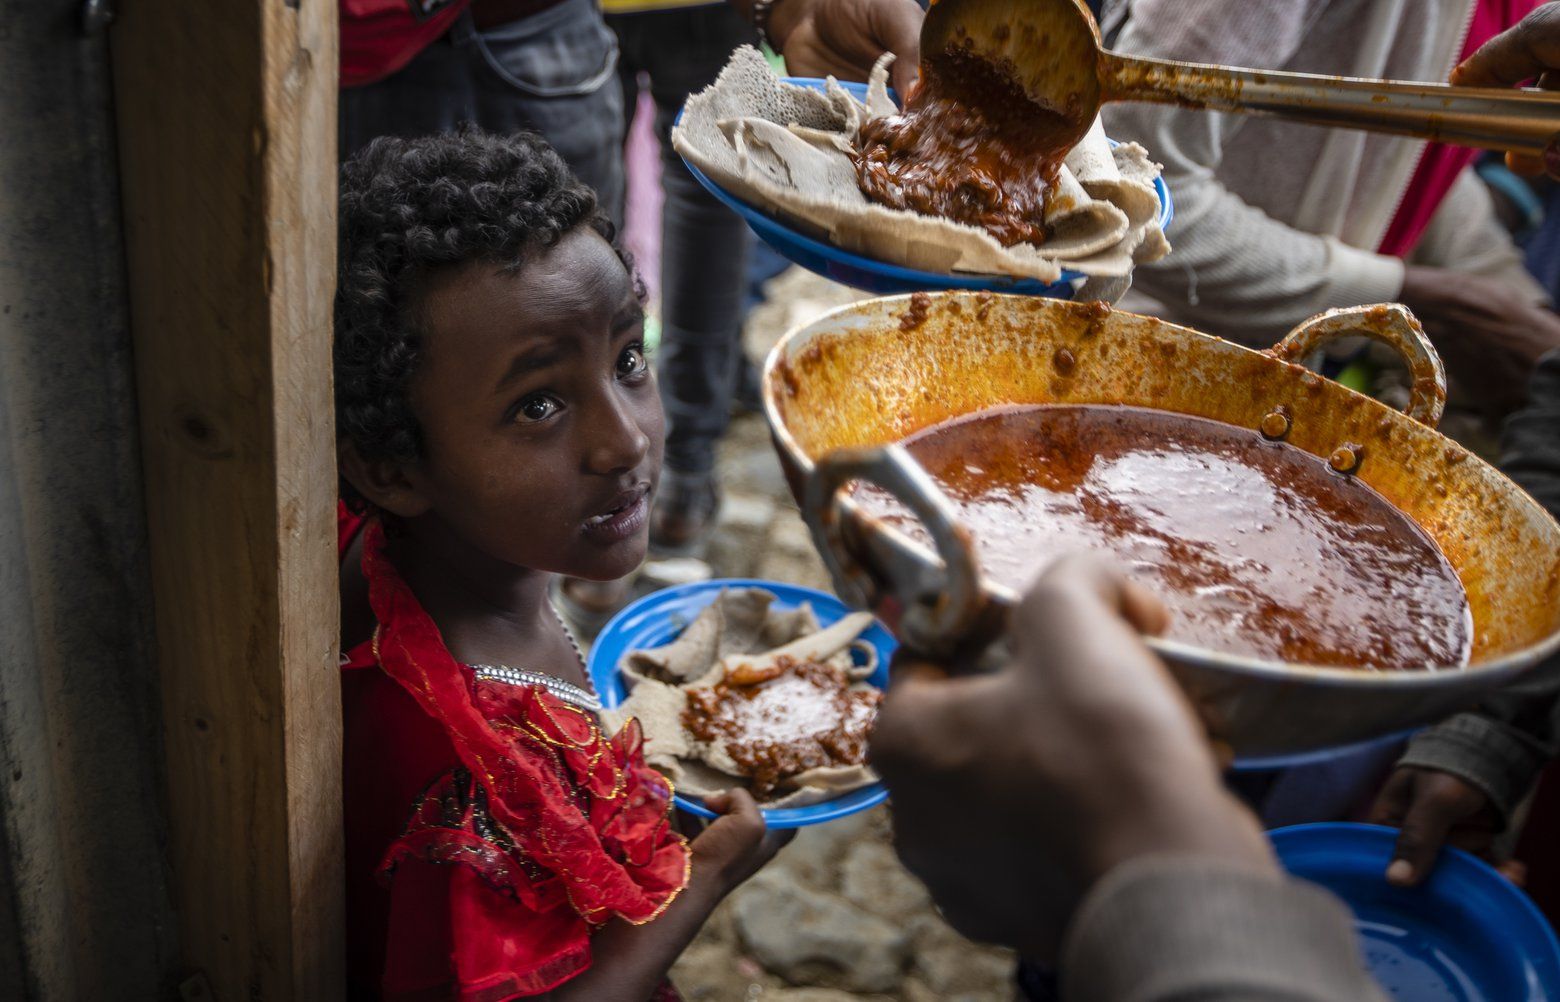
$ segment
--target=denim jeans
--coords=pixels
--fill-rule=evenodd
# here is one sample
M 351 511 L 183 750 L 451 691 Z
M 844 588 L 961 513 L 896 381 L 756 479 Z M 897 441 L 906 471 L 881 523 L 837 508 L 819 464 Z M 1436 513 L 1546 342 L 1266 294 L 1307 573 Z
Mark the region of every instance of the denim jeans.
M 741 333 L 746 287 L 746 259 L 751 238 L 743 221 L 698 185 L 670 144 L 670 130 L 687 96 L 712 84 L 736 47 L 756 41 L 753 29 L 728 6 L 717 4 L 609 16 L 606 21 L 618 35 L 621 52 L 619 71 L 626 108 L 637 100 L 639 73 L 647 73 L 656 110 L 655 126 L 660 145 L 664 198 L 662 224 L 662 337 L 657 364 L 668 427 L 665 460 L 668 467 L 684 473 L 707 473 L 713 468 L 716 445 L 727 429 L 742 355 Z
M 468 122 L 490 132 L 536 131 L 552 145 L 580 179 L 596 190 L 602 208 L 621 223 L 624 182 L 622 148 L 624 109 L 617 77 L 618 47 L 593 0 L 566 0 L 558 5 L 518 21 L 478 31 L 466 11 L 450 29 L 401 70 L 374 84 L 342 89 L 340 100 L 340 149 L 343 159 L 380 135 L 411 137 L 451 130 Z

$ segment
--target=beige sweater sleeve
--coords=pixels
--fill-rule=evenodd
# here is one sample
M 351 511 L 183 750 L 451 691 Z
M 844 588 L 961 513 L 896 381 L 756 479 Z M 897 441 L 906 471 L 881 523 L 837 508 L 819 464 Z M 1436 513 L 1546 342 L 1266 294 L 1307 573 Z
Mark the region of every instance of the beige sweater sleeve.
M 1239 340 L 1271 340 L 1324 308 L 1394 300 L 1402 290 L 1403 266 L 1399 260 L 1348 246 L 1334 238 L 1301 231 L 1243 201 L 1222 184 L 1216 175 L 1225 145 L 1244 123 L 1242 117 L 1144 104 L 1109 104 L 1103 111 L 1107 131 L 1114 139 L 1139 141 L 1163 167 L 1176 206 L 1169 234 L 1174 250 L 1164 261 L 1136 270 L 1133 285 L 1172 308 L 1176 317 L 1206 331 Z M 1294 54 L 1326 0 L 1246 0 L 1235 6 L 1224 0 L 1132 0 L 1131 16 L 1115 46 L 1120 51 L 1153 57 L 1258 66 L 1281 66 Z
M 1423 236 L 1408 260 L 1411 264 L 1450 268 L 1499 280 L 1524 301 L 1538 305 L 1550 305 L 1547 291 L 1527 271 L 1521 254 L 1507 231 L 1497 218 L 1491 193 L 1471 167 L 1461 174 L 1432 219 Z
M 1365 971 L 1349 912 L 1335 897 L 1313 885 L 1204 858 L 1161 856 L 1136 861 L 1113 870 L 1087 897 L 1070 931 L 1061 960 L 1062 998 L 1067 1002 L 1385 1002 L 1385 995 Z

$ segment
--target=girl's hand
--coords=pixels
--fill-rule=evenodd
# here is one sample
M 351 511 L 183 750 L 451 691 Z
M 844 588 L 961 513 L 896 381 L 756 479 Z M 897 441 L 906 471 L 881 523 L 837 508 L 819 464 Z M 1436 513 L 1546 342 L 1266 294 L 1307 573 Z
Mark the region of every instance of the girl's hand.
M 765 822 L 751 795 L 745 789 L 707 798 L 706 804 L 720 815 L 689 843 L 693 865 L 688 888 L 654 921 L 636 926 L 624 921 L 611 921 L 592 937 L 590 969 L 546 994 L 546 1000 L 593 1002 L 659 997 L 656 986 L 664 981 L 670 968 L 692 940 L 724 896 L 758 870 L 789 839 L 790 832 L 767 834 Z
M 709 824 L 690 844 L 695 874 L 709 873 L 716 878 L 723 894 L 734 889 L 763 867 L 794 836 L 794 831 L 768 832 L 763 816 L 751 794 L 742 788 L 706 798 L 706 806 L 722 815 Z

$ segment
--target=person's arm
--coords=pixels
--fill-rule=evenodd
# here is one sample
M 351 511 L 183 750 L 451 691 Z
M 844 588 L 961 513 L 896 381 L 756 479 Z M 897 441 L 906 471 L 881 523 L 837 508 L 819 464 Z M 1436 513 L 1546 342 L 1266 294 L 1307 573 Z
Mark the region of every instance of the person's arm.
M 1530 276 L 1508 233 L 1495 217 L 1494 205 L 1485 185 L 1470 168 L 1458 179 L 1409 260 L 1400 299 L 1416 314 L 1452 376 L 1494 417 L 1503 417 L 1525 404 L 1537 359 L 1560 346 L 1560 319 L 1550 308 L 1546 291 Z
M 884 52 L 893 52 L 896 57 L 890 80 L 900 94 L 905 94 L 916 76 L 919 58 L 919 32 L 924 13 L 915 0 L 774 0 L 767 15 L 767 32 L 778 52 L 785 60 L 790 75 L 819 78 L 831 75 L 844 80 L 865 81 L 871 68 Z M 728 0 L 732 7 L 752 21 L 756 0 Z
M 1560 65 L 1560 3 L 1548 2 L 1532 11 L 1517 24 L 1496 36 L 1453 70 L 1450 80 L 1453 85 L 1483 87 L 1516 87 L 1527 81 L 1546 77 Z M 1531 175 L 1546 173 L 1560 180 L 1560 136 L 1551 140 L 1541 157 L 1507 154 L 1507 162 L 1516 172 Z M 1542 84 L 1547 87 L 1554 82 L 1547 78 Z
M 1174 304 L 1179 315 L 1201 329 L 1250 343 L 1255 331 L 1268 340 L 1329 307 L 1396 300 L 1402 285 L 1403 266 L 1400 260 L 1351 247 L 1335 239 L 1306 232 L 1271 217 L 1231 192 L 1217 177 L 1225 145 L 1247 122 L 1243 116 L 1146 104 L 1108 104 L 1102 115 L 1111 138 L 1141 143 L 1164 168 L 1163 175 L 1174 196 L 1173 253 L 1164 261 L 1135 270 L 1134 284 L 1161 301 Z M 1124 53 L 1172 59 L 1277 68 L 1293 57 L 1327 0 L 1250 0 L 1236 5 L 1223 0 L 1133 0 L 1130 17 L 1115 46 Z
M 1551 311 L 1543 288 L 1517 267 L 1515 248 L 1496 219 L 1488 192 L 1467 171 L 1448 197 L 1411 259 L 1400 298 L 1418 316 L 1453 376 L 1478 398 L 1491 417 L 1502 417 L 1523 404 L 1525 389 L 1539 357 L 1560 346 L 1560 319 Z M 1546 4 L 1485 45 L 1454 70 L 1450 79 L 1455 86 L 1509 87 L 1540 74 L 1560 56 L 1560 5 Z
M 688 884 L 660 916 L 641 926 L 615 920 L 591 937 L 591 966 L 581 974 L 541 997 L 546 1002 L 643 1002 L 651 996 L 675 962 L 725 896 L 756 872 L 789 840 L 790 832 L 765 834 L 765 822 L 751 795 L 740 789 L 722 797 L 707 798 L 708 805 L 723 814 L 690 843 L 691 866 Z
M 1391 875 L 1395 882 L 1415 884 L 1427 876 L 1442 845 L 1448 843 L 1477 852 L 1487 851 L 1495 835 L 1503 829 L 1543 768 L 1560 753 L 1560 658 L 1553 658 L 1510 686 L 1486 697 L 1476 710 L 1459 714 L 1415 736 L 1377 801 L 1372 820 L 1401 827 Z M 1527 406 L 1509 419 L 1503 441 L 1502 470 L 1551 514 L 1560 517 L 1560 350 L 1541 359 L 1530 385 Z
M 588 936 L 582 920 L 568 905 L 533 912 L 512 894 L 496 890 L 485 876 L 457 864 L 414 858 L 399 863 L 391 887 L 391 916 L 382 989 L 387 1000 L 455 997 L 469 989 L 491 991 L 502 977 L 511 991 L 544 1002 L 644 1002 L 655 993 L 671 967 L 722 899 L 766 863 L 793 833 L 767 833 L 760 809 L 745 790 L 707 799 L 708 805 L 723 813 L 690 843 L 689 882 L 660 915 L 639 926 L 616 919 Z
M 1408 264 L 1448 268 L 1497 281 L 1508 288 L 1523 304 L 1545 306 L 1551 303 L 1546 289 L 1528 271 L 1521 251 L 1500 218 L 1490 187 L 1471 165 L 1461 173 L 1442 201 L 1412 252 L 1405 257 Z
M 1338 899 L 1311 884 L 1203 857 L 1158 856 L 1124 864 L 1103 878 L 1082 905 L 1067 937 L 1060 963 L 1062 995 L 1066 1002 L 1111 1002 L 1115 1000 L 1200 1002 L 1360 1002 L 1384 998 L 1362 965 L 1350 913 Z
M 1381 999 L 1362 967 L 1347 910 L 1323 891 L 1284 878 L 1253 816 L 1225 789 L 1204 729 L 1164 667 L 1138 636 L 1164 627 L 1165 611 L 1151 596 L 1088 561 L 1069 558 L 1051 568 L 1010 616 L 1011 659 L 999 673 L 950 678 L 935 666 L 899 661 L 871 741 L 871 759 L 892 795 L 896 849 L 909 869 L 923 879 L 948 921 L 967 935 L 1008 945 L 1039 961 L 1061 957 L 1064 997 L 1072 1002 L 1221 1002 L 1225 1000 L 1362 1002 Z

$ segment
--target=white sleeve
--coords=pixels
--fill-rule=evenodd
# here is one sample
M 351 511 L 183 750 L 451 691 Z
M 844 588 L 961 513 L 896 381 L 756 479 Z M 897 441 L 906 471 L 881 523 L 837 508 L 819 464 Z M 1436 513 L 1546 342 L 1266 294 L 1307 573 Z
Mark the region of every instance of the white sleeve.
M 1242 340 L 1270 341 L 1304 319 L 1330 307 L 1394 300 L 1402 291 L 1403 265 L 1398 259 L 1351 247 L 1333 238 L 1300 231 L 1267 215 L 1229 191 L 1216 177 L 1225 146 L 1246 121 L 1239 116 L 1123 102 L 1104 108 L 1106 128 L 1113 138 L 1140 142 L 1163 167 L 1176 204 L 1169 235 L 1174 250 L 1166 260 L 1137 270 L 1133 283 L 1160 301 L 1174 305 L 1178 316 L 1207 331 Z M 1222 0 L 1131 0 L 1131 16 L 1115 46 L 1123 52 L 1163 58 L 1277 67 L 1292 57 L 1327 0 L 1245 0 L 1236 6 Z

